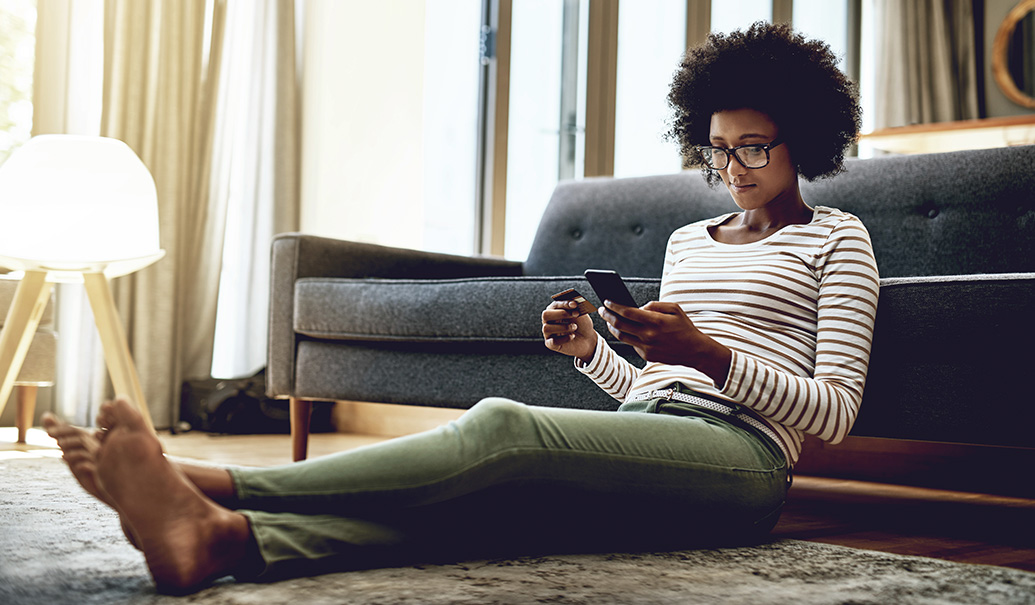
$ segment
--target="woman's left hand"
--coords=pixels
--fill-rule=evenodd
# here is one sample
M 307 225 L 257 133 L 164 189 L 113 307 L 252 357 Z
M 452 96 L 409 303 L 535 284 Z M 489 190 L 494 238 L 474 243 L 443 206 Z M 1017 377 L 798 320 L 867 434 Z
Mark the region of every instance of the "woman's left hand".
M 653 301 L 639 308 L 623 306 L 609 301 L 600 309 L 600 315 L 606 322 L 611 333 L 620 341 L 631 346 L 645 361 L 693 367 L 710 376 L 720 388 L 724 384 L 729 371 L 731 356 L 730 350 L 699 330 L 685 314 L 678 304 Z

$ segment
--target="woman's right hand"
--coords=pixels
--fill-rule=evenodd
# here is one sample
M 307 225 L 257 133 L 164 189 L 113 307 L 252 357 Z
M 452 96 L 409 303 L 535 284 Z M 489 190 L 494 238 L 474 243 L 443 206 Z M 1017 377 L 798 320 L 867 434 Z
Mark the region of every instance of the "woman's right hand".
M 554 351 L 570 356 L 578 357 L 583 364 L 588 363 L 594 355 L 597 341 L 597 334 L 593 327 L 592 318 L 588 315 L 578 315 L 577 302 L 569 301 L 553 301 L 542 313 L 542 331 L 546 347 Z

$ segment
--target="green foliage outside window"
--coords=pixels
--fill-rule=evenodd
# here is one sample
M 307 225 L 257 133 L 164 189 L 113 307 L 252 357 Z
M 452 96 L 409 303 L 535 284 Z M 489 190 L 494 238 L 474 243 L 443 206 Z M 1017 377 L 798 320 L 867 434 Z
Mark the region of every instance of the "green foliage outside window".
M 36 0 L 4 0 L 0 6 L 0 163 L 6 160 L 11 151 L 29 139 L 31 135 L 33 110 L 32 97 L 35 48 Z

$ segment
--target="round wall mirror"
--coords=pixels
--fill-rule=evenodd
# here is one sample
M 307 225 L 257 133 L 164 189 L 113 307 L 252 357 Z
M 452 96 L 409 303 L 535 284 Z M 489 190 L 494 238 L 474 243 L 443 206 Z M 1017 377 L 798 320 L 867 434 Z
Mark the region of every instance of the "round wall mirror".
M 1012 101 L 1022 106 L 1035 109 L 1035 0 L 1021 0 L 1008 14 L 1001 25 L 993 42 L 992 70 L 996 82 L 1005 95 Z

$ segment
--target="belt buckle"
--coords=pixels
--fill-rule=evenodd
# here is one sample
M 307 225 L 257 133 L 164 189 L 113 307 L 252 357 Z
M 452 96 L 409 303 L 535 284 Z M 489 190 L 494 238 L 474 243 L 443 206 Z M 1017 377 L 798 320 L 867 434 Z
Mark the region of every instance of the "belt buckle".
M 670 388 L 664 389 L 657 393 L 664 395 L 660 398 L 664 400 L 665 402 L 669 402 L 673 401 L 673 396 L 676 392 L 676 388 Z

